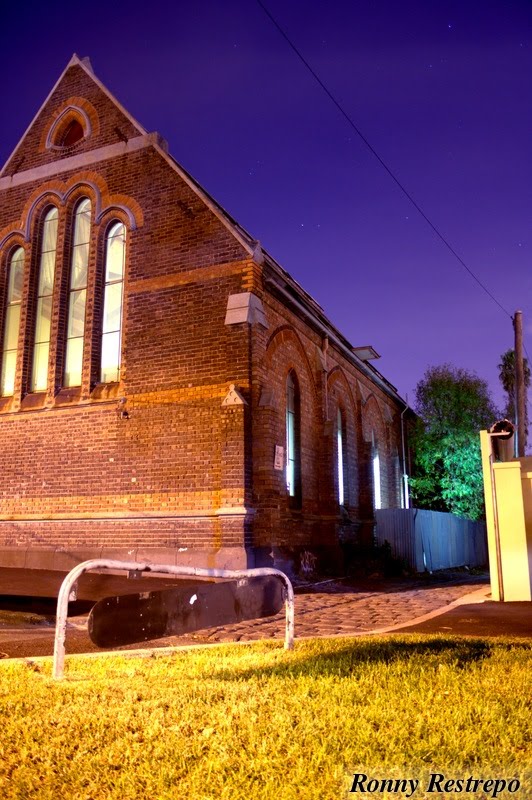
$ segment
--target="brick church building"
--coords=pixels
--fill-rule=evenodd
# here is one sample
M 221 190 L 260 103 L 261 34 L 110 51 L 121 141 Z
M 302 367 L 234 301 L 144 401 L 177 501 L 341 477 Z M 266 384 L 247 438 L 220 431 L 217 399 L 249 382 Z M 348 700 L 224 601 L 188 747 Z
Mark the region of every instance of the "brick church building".
M 100 557 L 217 567 L 329 565 L 338 559 L 344 542 L 371 536 L 374 508 L 401 506 L 404 401 L 370 362 L 377 356 L 371 347 L 353 347 L 329 321 L 317 302 L 169 156 L 165 140 L 138 124 L 94 75 L 88 59 L 73 57 L 0 173 L 0 566 L 65 569 L 86 558 Z

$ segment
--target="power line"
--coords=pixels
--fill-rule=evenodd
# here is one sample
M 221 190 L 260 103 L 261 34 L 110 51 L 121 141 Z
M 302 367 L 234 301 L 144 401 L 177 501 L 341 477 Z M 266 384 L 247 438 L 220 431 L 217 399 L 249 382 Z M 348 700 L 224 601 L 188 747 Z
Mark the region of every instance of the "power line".
M 256 1 L 282 36 L 342 115 L 406 197 L 441 241 L 480 287 L 503 312 L 511 319 L 514 318 L 496 298 L 468 266 L 415 200 L 374 148 L 342 106 L 291 40 L 261 0 Z

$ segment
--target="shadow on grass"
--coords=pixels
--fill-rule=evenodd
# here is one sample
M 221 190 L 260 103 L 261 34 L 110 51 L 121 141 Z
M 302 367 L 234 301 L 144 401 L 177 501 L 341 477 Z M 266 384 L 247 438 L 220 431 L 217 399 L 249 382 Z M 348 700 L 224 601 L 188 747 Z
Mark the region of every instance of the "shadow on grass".
M 503 642 L 495 644 L 479 639 L 453 639 L 439 637 L 421 641 L 407 641 L 394 639 L 389 641 L 359 641 L 340 646 L 331 645 L 328 653 L 323 651 L 323 646 L 304 645 L 297 648 L 284 663 L 246 669 L 231 669 L 223 668 L 216 670 L 216 678 L 224 680 L 239 680 L 255 677 L 301 677 L 324 677 L 328 676 L 347 677 L 364 665 L 393 664 L 421 657 L 424 662 L 424 667 L 432 665 L 437 669 L 444 665 L 457 669 L 464 669 L 492 655 L 493 648 L 513 650 L 520 649 L 530 651 L 530 646 L 524 643 L 513 643 Z

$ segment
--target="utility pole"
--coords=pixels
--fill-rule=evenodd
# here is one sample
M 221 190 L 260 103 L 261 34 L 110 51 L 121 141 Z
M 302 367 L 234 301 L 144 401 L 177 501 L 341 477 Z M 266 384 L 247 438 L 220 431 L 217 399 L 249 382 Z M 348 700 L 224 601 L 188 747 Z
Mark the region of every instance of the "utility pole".
M 522 311 L 516 311 L 513 319 L 515 338 L 515 396 L 517 423 L 517 455 L 519 458 L 525 456 L 525 383 L 524 374 L 523 351 Z

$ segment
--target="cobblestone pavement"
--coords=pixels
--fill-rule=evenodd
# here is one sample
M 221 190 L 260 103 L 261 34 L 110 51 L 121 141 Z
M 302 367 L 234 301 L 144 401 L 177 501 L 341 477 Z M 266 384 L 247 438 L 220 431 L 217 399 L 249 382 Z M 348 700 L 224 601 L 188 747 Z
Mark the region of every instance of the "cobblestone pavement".
M 482 591 L 487 597 L 490 591 L 486 576 L 473 577 L 458 575 L 428 583 L 418 581 L 391 583 L 381 582 L 373 585 L 369 581 L 362 587 L 331 581 L 305 588 L 298 587 L 295 599 L 295 638 L 355 635 L 412 622 L 422 616 L 446 607 L 451 603 L 474 592 Z M 132 649 L 268 639 L 284 640 L 285 631 L 284 611 L 274 617 L 244 622 L 196 632 L 178 637 L 172 637 L 131 645 L 121 649 Z M 54 628 L 49 620 L 49 627 L 35 626 L 11 627 L 0 624 L 0 657 L 25 657 L 49 655 L 53 652 Z M 67 653 L 93 652 L 98 649 L 89 639 L 86 627 L 87 616 L 69 618 L 66 643 Z
M 353 635 L 409 622 L 435 610 L 446 607 L 450 603 L 478 590 L 485 589 L 488 593 L 489 587 L 485 581 L 472 581 L 467 583 L 409 587 L 395 586 L 386 589 L 358 591 L 340 584 L 335 584 L 322 591 L 317 587 L 310 593 L 295 595 L 295 618 L 296 638 L 318 636 Z M 205 640 L 213 642 L 247 641 L 266 638 L 283 638 L 285 627 L 284 612 L 272 618 L 241 623 L 204 632 Z M 195 639 L 193 634 L 186 639 Z

